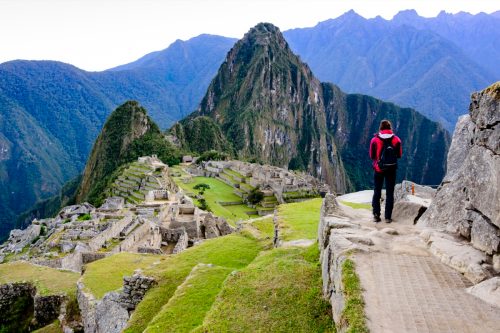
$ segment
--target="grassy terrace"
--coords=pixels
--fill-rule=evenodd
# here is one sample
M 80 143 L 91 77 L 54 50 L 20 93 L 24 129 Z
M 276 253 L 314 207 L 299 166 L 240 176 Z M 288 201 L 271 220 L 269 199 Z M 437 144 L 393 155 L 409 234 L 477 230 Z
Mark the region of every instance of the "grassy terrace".
M 317 264 L 319 254 L 316 243 L 309 248 L 282 248 L 262 252 L 259 257 L 246 268 L 228 277 L 224 287 L 210 311 L 205 318 L 203 326 L 194 332 L 331 332 L 333 328 L 329 304 L 321 298 L 321 275 Z
M 186 184 L 181 181 L 181 177 L 174 177 L 174 179 L 178 185 L 187 192 L 194 193 L 198 193 L 198 191 L 193 188 L 198 184 L 204 183 L 209 185 L 210 189 L 206 190 L 203 195 L 214 214 L 224 217 L 234 226 L 237 220 L 244 220 L 254 216 L 247 215 L 246 212 L 252 211 L 252 209 L 245 205 L 223 206 L 217 202 L 232 202 L 241 201 L 240 197 L 233 193 L 234 188 L 217 179 L 209 177 L 193 177 L 193 182 Z
M 224 172 L 234 177 L 237 177 L 241 179 L 245 179 L 247 177 L 245 177 L 241 174 L 236 171 L 235 171 L 231 169 L 226 168 L 225 170 L 224 168 Z
M 76 282 L 80 276 L 78 273 L 50 268 L 48 267 L 33 265 L 27 262 L 21 261 L 12 262 L 0 265 L 0 284 L 25 281 L 28 282 L 32 282 L 37 288 L 38 293 L 42 295 L 48 295 L 64 293 L 70 294 L 74 294 L 76 290 Z
M 88 291 L 92 293 L 95 297 L 99 299 L 103 297 L 105 293 L 122 288 L 123 282 L 123 276 L 131 276 L 136 269 L 144 269 L 150 267 L 153 263 L 165 260 L 165 256 L 122 252 L 88 264 L 87 263 L 85 272 L 83 276 L 83 281 Z
M 302 202 L 285 204 L 278 206 L 278 216 L 281 232 L 281 238 L 286 241 L 301 239 L 316 239 L 317 235 L 317 229 L 319 222 L 320 211 L 322 200 L 320 197 Z
M 206 314 L 210 309 L 226 278 L 231 273 L 232 269 L 223 267 L 213 266 L 196 266 L 184 283 L 177 288 L 174 294 L 161 312 L 153 320 L 144 332 L 189 332 L 202 324 Z
M 263 243 L 254 238 L 238 234 L 235 234 L 208 240 L 177 255 L 168 257 L 158 265 L 151 269 L 145 270 L 145 274 L 156 277 L 159 283 L 148 292 L 133 314 L 126 332 L 142 332 L 147 328 L 149 332 L 184 332 L 180 328 L 176 331 L 163 330 L 171 321 L 166 319 L 161 327 L 157 327 L 161 318 L 171 318 L 172 314 L 180 311 L 187 299 L 179 296 L 168 305 L 169 301 L 176 291 L 177 287 L 181 285 L 194 267 L 200 263 L 210 264 L 228 269 L 227 272 L 244 268 L 254 259 L 263 248 Z M 206 302 L 196 297 L 200 296 L 204 297 L 220 290 L 220 279 L 214 276 L 206 279 L 205 290 L 201 295 L 196 296 L 196 292 L 190 299 L 199 301 L 204 306 L 208 306 Z M 203 279 L 195 279 L 192 283 L 202 283 Z M 204 312 L 204 310 L 191 308 L 191 311 L 199 311 Z M 196 317 L 204 316 L 204 313 L 197 313 Z M 193 322 L 199 321 L 193 316 Z M 194 288 L 189 291 L 194 293 Z

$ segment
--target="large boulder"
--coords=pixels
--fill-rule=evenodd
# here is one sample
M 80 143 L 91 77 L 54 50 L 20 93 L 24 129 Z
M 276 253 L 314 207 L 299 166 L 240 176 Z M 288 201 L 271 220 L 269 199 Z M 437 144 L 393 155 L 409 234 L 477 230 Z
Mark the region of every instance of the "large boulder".
M 415 224 L 428 208 L 431 203 L 434 196 L 435 196 L 436 190 L 428 186 L 424 186 L 408 181 L 403 181 L 402 183 L 396 185 L 394 195 L 395 201 L 392 218 L 399 223 L 404 224 Z
M 498 254 L 500 250 L 500 81 L 488 88 L 472 95 L 469 114 L 460 118 L 455 130 L 448 157 L 448 170 L 444 180 L 429 208 L 419 220 L 420 225 L 442 228 L 450 232 L 457 233 L 470 240 L 473 246 L 490 255 Z

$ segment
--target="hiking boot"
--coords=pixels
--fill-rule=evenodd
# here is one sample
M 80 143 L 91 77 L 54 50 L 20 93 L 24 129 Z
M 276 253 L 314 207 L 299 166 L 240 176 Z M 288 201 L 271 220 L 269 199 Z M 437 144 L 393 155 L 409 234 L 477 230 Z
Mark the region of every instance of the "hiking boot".
M 376 223 L 381 222 L 381 220 L 380 215 L 374 215 L 374 222 Z
M 391 223 L 392 221 L 392 219 L 391 218 L 387 219 L 386 217 L 385 222 L 387 223 Z

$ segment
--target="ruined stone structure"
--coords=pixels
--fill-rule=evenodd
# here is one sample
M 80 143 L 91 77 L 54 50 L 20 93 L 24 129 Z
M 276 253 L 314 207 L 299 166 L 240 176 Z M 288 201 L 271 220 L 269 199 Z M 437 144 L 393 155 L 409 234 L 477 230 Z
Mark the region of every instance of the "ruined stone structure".
M 108 197 L 100 208 L 96 208 L 87 203 L 65 207 L 55 218 L 36 220 L 25 230 L 13 230 L 8 241 L 0 247 L 0 260 L 9 254 L 16 254 L 37 264 L 81 272 L 84 264 L 100 259 L 107 255 L 123 251 L 143 253 L 167 254 L 173 252 L 178 253 L 201 239 L 217 237 L 231 233 L 233 230 L 224 219 L 196 207 L 191 199 L 178 188 L 168 174 L 168 167 L 154 157 L 141 157 L 134 168 L 138 178 L 144 179 L 144 175 L 156 177 L 157 173 L 161 172 L 161 177 L 155 178 L 160 187 L 151 190 L 146 182 L 144 201 L 118 196 Z M 131 171 L 127 169 L 125 174 Z
M 85 292 L 83 282 L 79 281 L 77 285 L 77 297 L 81 313 L 85 333 L 118 333 L 122 331 L 126 325 L 131 313 L 143 298 L 146 293 L 156 282 L 153 278 L 142 275 L 140 271 L 136 271 L 132 277 L 123 277 L 123 287 L 121 291 L 117 292 L 110 292 L 104 295 L 102 299 L 96 300 L 94 296 Z
M 432 204 L 419 221 L 420 225 L 442 228 L 449 232 L 457 234 L 469 240 L 474 247 L 490 256 L 492 262 L 498 262 L 500 254 L 500 81 L 481 92 L 473 94 L 468 115 L 462 116 L 457 123 L 448 157 L 448 170 Z M 498 265 L 496 269 L 500 272 Z
M 328 191 L 328 186 L 317 179 L 304 173 L 299 173 L 273 166 L 243 162 L 236 160 L 229 161 L 211 161 L 203 162 L 199 165 L 191 165 L 187 170 L 192 176 L 200 176 L 215 177 L 233 187 L 235 194 L 242 198 L 242 202 L 226 203 L 220 203 L 224 205 L 240 204 L 245 201 L 250 192 L 256 188 L 263 192 L 264 196 L 264 200 L 255 208 L 255 212 L 259 215 L 265 215 L 272 214 L 275 206 L 281 203 L 301 201 L 322 195 Z
M 10 283 L 8 284 L 0 285 L 0 314 L 0 326 L 6 325 L 10 321 L 21 321 L 32 317 L 31 322 L 27 323 L 31 329 L 42 327 L 49 324 L 59 317 L 61 313 L 64 313 L 67 297 L 64 295 L 50 295 L 42 296 L 38 294 L 35 286 L 30 283 Z M 24 315 L 24 318 L 14 316 Z M 21 323 L 18 323 L 18 327 L 22 327 Z M 29 312 L 33 312 L 31 316 Z

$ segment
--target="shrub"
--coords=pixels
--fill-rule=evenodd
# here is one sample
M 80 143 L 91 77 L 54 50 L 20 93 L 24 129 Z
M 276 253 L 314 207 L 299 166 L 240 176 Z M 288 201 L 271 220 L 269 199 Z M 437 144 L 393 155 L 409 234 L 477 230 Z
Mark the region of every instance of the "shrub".
M 263 199 L 264 197 L 264 193 L 257 187 L 253 189 L 252 189 L 249 194 L 247 198 L 247 201 L 251 204 L 255 205 L 260 203 Z
M 87 213 L 87 214 L 80 215 L 77 220 L 79 221 L 83 221 L 90 220 L 92 219 L 91 215 Z

